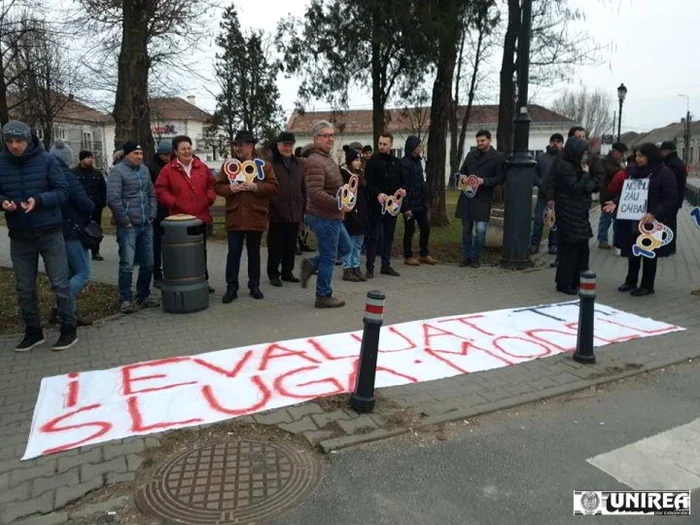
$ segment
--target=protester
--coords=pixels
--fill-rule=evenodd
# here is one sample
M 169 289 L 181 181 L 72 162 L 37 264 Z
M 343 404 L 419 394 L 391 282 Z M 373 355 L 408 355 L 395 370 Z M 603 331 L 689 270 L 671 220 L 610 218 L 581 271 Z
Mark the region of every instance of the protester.
M 362 164 L 363 170 L 365 166 L 367 161 L 372 157 L 373 153 L 373 149 L 371 145 L 365 145 L 362 150 Z
M 106 206 L 106 180 L 103 172 L 94 168 L 94 157 L 92 151 L 84 150 L 79 152 L 79 164 L 72 171 L 82 185 L 87 195 L 94 204 L 94 210 L 92 213 L 91 218 L 97 225 L 101 226 L 104 207 Z M 92 261 L 103 261 L 104 259 L 99 252 L 99 242 L 96 247 L 92 250 Z
M 374 278 L 374 269 L 375 259 L 378 254 L 381 259 L 381 274 L 399 277 L 399 273 L 391 267 L 391 257 L 397 217 L 387 213 L 382 214 L 382 209 L 387 197 L 397 194 L 405 196 L 406 192 L 401 176 L 401 165 L 399 159 L 392 155 L 393 136 L 388 133 L 382 133 L 379 138 L 378 150 L 367 162 L 365 170 L 366 187 L 370 209 L 370 214 L 372 226 L 369 234 L 365 241 L 366 245 L 366 255 L 367 279 Z
M 25 326 L 25 335 L 14 351 L 26 352 L 44 342 L 37 296 L 37 285 L 38 261 L 41 254 L 51 287 L 56 297 L 59 318 L 61 323 L 60 336 L 52 349 L 62 350 L 71 346 L 77 342 L 74 314 L 74 306 L 68 282 L 68 268 L 62 231 L 63 221 L 60 207 L 68 200 L 69 191 L 64 172 L 54 157 L 43 151 L 38 139 L 30 133 L 30 129 L 25 123 L 12 120 L 3 125 L 2 131 L 5 148 L 0 154 L 0 203 L 4 212 L 10 240 L 10 256 L 15 277 L 19 305 Z
M 157 205 L 157 209 L 156 218 L 153 225 L 153 278 L 155 287 L 160 288 L 161 282 L 163 277 L 162 270 L 162 235 L 160 225 L 163 219 L 168 216 L 168 210 L 166 206 L 159 201 Z M 161 171 L 170 161 L 173 154 L 174 145 L 172 139 L 164 139 L 159 142 L 157 150 L 151 158 L 147 161 L 146 166 L 148 168 L 153 186 L 155 187 L 157 179 Z
M 293 273 L 295 261 L 297 238 L 303 218 L 306 202 L 306 187 L 303 175 L 303 164 L 307 161 L 293 155 L 295 137 L 292 132 L 280 132 L 272 149 L 272 167 L 279 185 L 279 191 L 270 197 L 270 220 L 267 237 L 268 258 L 267 263 L 267 272 L 271 285 L 278 287 L 283 286 L 283 282 L 297 283 L 301 281 Z
M 119 246 L 119 276 L 118 280 L 120 307 L 121 313 L 130 313 L 151 306 L 158 306 L 159 302 L 151 297 L 150 283 L 153 271 L 153 223 L 157 216 L 157 202 L 155 190 L 148 170 L 143 163 L 143 148 L 135 141 L 126 141 L 122 149 L 124 153 L 122 161 L 111 168 L 107 181 L 107 203 L 113 215 L 117 228 L 117 242 Z M 136 301 L 133 300 L 132 277 L 135 262 L 138 262 L 139 269 L 136 287 Z
M 538 189 L 538 194 L 534 214 L 533 227 L 531 239 L 531 253 L 535 254 L 539 252 L 542 234 L 544 226 L 544 212 L 547 207 L 553 208 L 555 202 L 546 196 L 546 188 L 551 186 L 550 176 L 554 162 L 564 145 L 564 140 L 562 134 L 556 133 L 550 137 L 549 144 L 544 152 L 538 155 L 535 176 L 535 185 Z M 548 239 L 548 254 L 555 255 L 557 251 L 556 228 L 552 227 L 549 232 Z
M 664 165 L 664 159 L 658 148 L 653 143 L 645 143 L 640 146 L 636 154 L 636 169 L 630 173 L 630 179 L 649 179 L 649 187 L 647 201 L 647 214 L 639 221 L 620 221 L 623 225 L 620 231 L 622 250 L 622 255 L 628 258 L 628 272 L 624 283 L 617 289 L 621 292 L 628 292 L 637 297 L 650 295 L 655 292 L 655 278 L 659 258 L 671 256 L 671 245 L 667 244 L 656 249 L 654 258 L 636 256 L 632 253 L 632 248 L 640 234 L 638 224 L 656 221 L 669 227 L 677 211 L 677 193 L 676 178 L 673 172 Z M 613 212 L 619 204 L 619 196 L 615 201 L 606 205 L 607 211 Z M 641 284 L 638 288 L 640 268 L 642 271 Z
M 319 254 L 311 259 L 304 259 L 302 263 L 301 276 L 302 287 L 306 288 L 312 273 L 317 272 L 315 308 L 335 308 L 344 306 L 345 302 L 334 297 L 331 285 L 335 261 L 338 256 L 344 257 L 352 250 L 352 240 L 343 226 L 344 214 L 351 211 L 346 205 L 339 207 L 337 199 L 337 192 L 344 182 L 340 170 L 331 157 L 335 138 L 333 125 L 324 120 L 314 123 L 311 132 L 314 143 L 304 154 L 308 160 L 305 166 L 304 175 L 306 179 L 307 197 L 305 222 L 316 235 Z
M 352 176 L 357 176 L 358 182 L 355 206 L 350 212 L 346 213 L 343 225 L 352 241 L 352 250 L 342 258 L 343 272 L 343 280 L 353 282 L 363 282 L 367 280 L 360 269 L 361 263 L 360 257 L 365 235 L 370 225 L 369 212 L 366 191 L 366 184 L 364 174 L 361 168 L 361 154 L 356 150 L 345 146 L 345 163 L 341 170 L 343 181 L 347 185 Z
M 60 163 L 69 188 L 69 196 L 66 202 L 61 207 L 63 222 L 63 234 L 69 272 L 69 285 L 74 307 L 74 315 L 77 326 L 87 326 L 93 323 L 84 319 L 79 315 L 77 307 L 78 296 L 88 283 L 91 274 L 90 259 L 88 250 L 81 240 L 80 232 L 92 219 L 96 207 L 94 203 L 89 197 L 75 173 L 68 168 L 73 161 L 73 153 L 70 147 L 60 140 L 55 142 L 50 152 Z M 53 308 L 49 322 L 54 324 L 58 322 L 58 308 Z
M 422 149 L 420 137 L 411 135 L 407 137 L 404 150 L 406 155 L 401 159 L 402 178 L 407 192 L 405 198 L 403 250 L 406 265 L 415 266 L 422 264 L 436 265 L 438 261 L 430 255 L 428 246 L 430 234 L 429 213 L 429 190 L 425 179 L 422 162 Z M 417 223 L 419 228 L 419 259 L 413 258 L 412 241 Z
M 685 197 L 685 191 L 688 173 L 686 165 L 678 156 L 675 143 L 671 141 L 666 141 L 661 144 L 660 151 L 664 159 L 665 165 L 673 172 L 676 179 L 676 184 L 678 196 L 676 208 L 676 212 L 670 221 L 669 226 L 678 234 L 677 221 L 678 212 L 682 209 Z M 675 254 L 678 240 L 676 235 L 673 239 L 670 245 L 670 255 Z
M 205 270 L 205 280 L 209 280 L 207 260 L 207 240 L 208 234 L 206 225 L 213 223 L 210 209 L 216 200 L 217 195 L 214 189 L 214 179 L 208 166 L 193 155 L 191 139 L 183 134 L 172 138 L 172 146 L 175 156 L 172 160 L 161 169 L 156 181 L 155 188 L 160 210 L 165 210 L 164 216 L 180 214 L 187 214 L 195 217 L 201 221 L 204 225 L 202 229 Z M 209 285 L 209 293 L 213 293 L 214 289 Z
M 622 161 L 627 150 L 626 145 L 620 142 L 613 144 L 609 153 L 601 159 L 601 162 L 604 174 L 604 180 L 600 190 L 599 201 L 601 205 L 601 210 L 598 229 L 598 248 L 609 250 L 611 246 L 608 241 L 609 227 L 613 224 L 614 214 L 605 212 L 603 208 L 605 203 L 611 199 L 611 195 L 607 192 L 607 188 L 611 183 L 615 175 L 622 169 Z M 613 245 L 615 239 L 613 235 Z
M 571 295 L 577 295 L 581 273 L 589 268 L 589 250 L 588 241 L 593 235 L 589 219 L 589 211 L 592 200 L 592 194 L 600 190 L 600 182 L 589 173 L 586 141 L 571 136 L 567 141 L 558 161 L 552 171 L 557 229 L 558 251 L 559 262 L 556 274 L 556 291 Z
M 226 266 L 226 275 L 227 289 L 222 299 L 223 304 L 227 304 L 236 299 L 239 287 L 239 271 L 244 242 L 246 246 L 248 261 L 248 286 L 250 295 L 257 300 L 265 298 L 260 289 L 260 249 L 262 236 L 268 224 L 269 206 L 269 197 L 278 191 L 279 185 L 270 163 L 258 158 L 255 149 L 257 140 L 250 131 L 242 130 L 237 132 L 234 141 L 235 158 L 242 163 L 258 160 L 264 163 L 261 168 L 263 175 L 262 179 L 256 178 L 254 182 L 231 182 L 223 169 L 215 183 L 215 193 L 226 198 L 226 225 L 228 241 L 228 252 Z
M 487 130 L 479 130 L 476 134 L 476 149 L 469 152 L 460 170 L 463 176 L 475 175 L 479 183 L 478 189 L 473 198 L 468 198 L 464 193 L 460 191 L 455 217 L 462 221 L 463 229 L 462 241 L 463 253 L 462 267 L 470 266 L 477 269 L 480 265 L 480 258 L 486 242 L 486 236 L 493 198 L 494 188 L 505 181 L 505 161 L 503 155 L 491 147 L 491 133 Z

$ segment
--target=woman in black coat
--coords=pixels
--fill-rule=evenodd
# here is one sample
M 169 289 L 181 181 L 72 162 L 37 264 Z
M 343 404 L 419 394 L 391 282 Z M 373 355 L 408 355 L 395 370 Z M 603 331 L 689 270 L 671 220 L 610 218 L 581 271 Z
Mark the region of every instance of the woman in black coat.
M 352 240 L 353 248 L 342 260 L 343 268 L 343 280 L 353 282 L 367 281 L 360 268 L 360 256 L 365 236 L 370 228 L 370 215 L 368 198 L 366 192 L 366 184 L 364 174 L 362 170 L 360 154 L 354 148 L 350 148 L 344 145 L 346 160 L 345 165 L 341 167 L 341 174 L 346 185 L 354 174 L 358 177 L 357 198 L 354 208 L 350 212 L 345 214 L 344 226 Z
M 558 252 L 559 258 L 556 275 L 556 289 L 564 294 L 577 295 L 581 272 L 588 270 L 589 256 L 589 240 L 593 235 L 589 220 L 589 210 L 592 202 L 591 195 L 600 190 L 600 181 L 590 174 L 585 157 L 588 144 L 583 140 L 570 136 L 558 161 L 554 165 L 551 176 L 554 189 L 555 211 L 557 223 Z
M 628 292 L 637 297 L 653 294 L 658 258 L 671 256 L 671 243 L 660 247 L 655 250 L 656 258 L 650 258 L 632 255 L 632 249 L 640 235 L 639 228 L 639 222 L 650 222 L 656 220 L 660 223 L 668 226 L 672 225 L 677 209 L 677 185 L 674 173 L 664 165 L 664 160 L 658 148 L 653 143 L 645 143 L 638 148 L 635 161 L 636 168 L 630 172 L 630 179 L 649 179 L 649 184 L 647 213 L 641 221 L 620 221 L 620 243 L 622 255 L 628 258 L 628 273 L 624 283 L 617 289 L 621 292 Z M 607 210 L 614 211 L 619 203 L 619 196 L 612 205 L 608 203 Z M 643 265 L 641 284 L 638 288 L 640 269 Z

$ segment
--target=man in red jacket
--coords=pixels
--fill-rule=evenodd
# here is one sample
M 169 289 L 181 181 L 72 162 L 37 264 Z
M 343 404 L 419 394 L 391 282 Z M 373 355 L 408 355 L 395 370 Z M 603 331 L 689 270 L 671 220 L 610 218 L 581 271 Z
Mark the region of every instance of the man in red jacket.
M 176 137 L 172 140 L 174 152 L 176 157 L 163 167 L 158 177 L 155 185 L 156 193 L 159 203 L 168 208 L 170 214 L 186 214 L 194 216 L 202 221 L 205 225 L 213 222 L 210 210 L 216 199 L 216 194 L 214 190 L 214 178 L 208 166 L 193 155 L 191 139 L 187 136 L 182 135 Z M 207 240 L 207 229 L 203 227 L 204 243 L 205 276 L 208 281 L 206 238 Z M 214 289 L 209 286 L 209 292 L 213 293 Z

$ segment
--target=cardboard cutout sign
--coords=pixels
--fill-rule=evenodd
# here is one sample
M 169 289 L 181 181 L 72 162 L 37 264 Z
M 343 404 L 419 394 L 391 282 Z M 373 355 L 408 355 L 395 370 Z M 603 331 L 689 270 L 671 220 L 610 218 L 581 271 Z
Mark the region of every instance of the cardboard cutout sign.
M 649 179 L 626 179 L 623 184 L 623 188 L 620 197 L 616 218 L 622 220 L 640 220 L 647 214 L 647 205 L 648 197 Z
M 192 347 L 192 354 L 130 364 L 106 370 L 76 372 L 42 379 L 24 459 L 128 437 L 212 423 L 245 415 L 351 391 L 356 382 L 362 331 L 349 332 L 246 346 L 197 354 L 199 347 Z M 561 303 L 413 321 L 381 328 L 376 376 L 376 388 L 414 383 L 519 364 L 538 358 L 571 351 L 576 347 L 579 301 Z M 598 303 L 595 307 L 595 347 L 679 331 L 683 328 L 617 310 Z
M 255 179 L 264 180 L 265 176 L 263 168 L 265 164 L 264 160 L 257 158 L 241 162 L 237 159 L 233 158 L 225 161 L 222 166 L 222 170 L 226 175 L 230 183 L 254 182 Z
M 652 259 L 656 257 L 655 250 L 670 243 L 673 238 L 673 232 L 670 228 L 655 220 L 651 222 L 640 222 L 638 227 L 641 234 L 637 238 L 636 244 L 632 248 L 632 252 L 634 256 L 641 256 Z
M 382 214 L 388 213 L 393 216 L 397 216 L 401 210 L 402 201 L 404 197 L 404 195 L 401 189 L 399 189 L 392 195 L 388 195 L 385 199 L 384 203 L 382 206 Z
M 553 206 L 546 206 L 543 213 L 543 221 L 546 226 L 550 228 L 554 228 L 556 221 L 555 210 Z
M 345 205 L 352 210 L 356 204 L 359 181 L 358 175 L 352 175 L 349 179 L 347 183 L 340 187 L 337 193 L 338 209 L 342 209 Z
M 466 197 L 471 198 L 475 196 L 478 191 L 480 185 L 479 178 L 475 175 L 471 175 L 467 176 L 460 173 L 455 174 L 456 182 L 456 187 L 464 193 Z
M 700 207 L 695 207 L 690 211 L 690 215 L 694 222 L 696 226 L 700 227 Z

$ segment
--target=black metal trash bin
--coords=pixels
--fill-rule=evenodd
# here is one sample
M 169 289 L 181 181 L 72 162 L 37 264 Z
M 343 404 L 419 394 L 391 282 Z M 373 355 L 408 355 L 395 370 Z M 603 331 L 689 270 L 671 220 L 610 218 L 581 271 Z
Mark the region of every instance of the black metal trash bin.
M 205 262 L 204 258 L 203 229 L 205 225 L 198 219 L 190 215 L 180 214 L 167 217 L 161 222 L 162 236 L 163 283 L 161 289 L 163 309 L 169 313 L 186 313 L 193 312 L 207 308 L 209 304 L 208 284 L 205 278 Z

